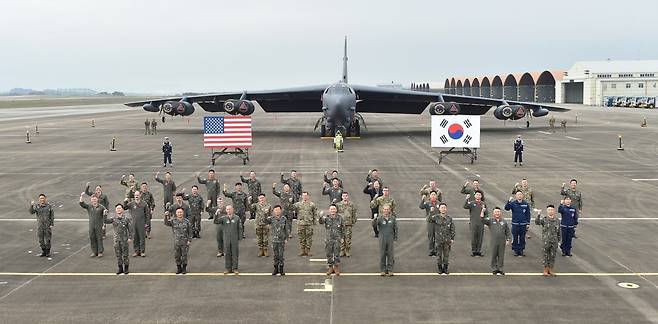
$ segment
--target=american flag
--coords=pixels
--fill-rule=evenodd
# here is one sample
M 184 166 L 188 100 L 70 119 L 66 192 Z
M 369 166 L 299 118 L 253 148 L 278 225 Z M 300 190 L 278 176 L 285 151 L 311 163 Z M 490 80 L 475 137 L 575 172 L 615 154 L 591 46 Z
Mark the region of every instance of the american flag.
M 248 148 L 252 147 L 252 136 L 251 117 L 247 116 L 230 116 L 208 116 L 204 117 L 204 148 Z

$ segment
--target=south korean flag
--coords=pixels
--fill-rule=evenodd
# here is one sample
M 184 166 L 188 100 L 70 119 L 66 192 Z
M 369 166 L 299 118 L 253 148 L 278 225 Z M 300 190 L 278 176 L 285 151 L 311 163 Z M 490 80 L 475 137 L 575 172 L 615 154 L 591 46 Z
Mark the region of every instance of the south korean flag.
M 480 148 L 480 116 L 464 115 L 433 115 L 431 118 L 431 146 L 441 148 Z

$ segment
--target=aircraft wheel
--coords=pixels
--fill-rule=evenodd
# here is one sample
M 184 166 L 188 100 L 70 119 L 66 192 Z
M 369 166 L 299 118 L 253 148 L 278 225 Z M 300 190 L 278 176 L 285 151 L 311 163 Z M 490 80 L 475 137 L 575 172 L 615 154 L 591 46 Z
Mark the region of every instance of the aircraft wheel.
M 326 127 L 325 125 L 321 125 L 321 137 L 326 137 L 327 131 L 326 132 Z

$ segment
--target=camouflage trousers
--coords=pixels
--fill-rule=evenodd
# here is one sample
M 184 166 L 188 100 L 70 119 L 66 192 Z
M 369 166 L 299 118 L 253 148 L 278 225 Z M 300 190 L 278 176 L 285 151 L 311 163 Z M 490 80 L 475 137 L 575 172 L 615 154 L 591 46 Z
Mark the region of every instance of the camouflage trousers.
M 267 225 L 257 225 L 256 229 L 257 243 L 259 248 L 266 248 L 268 247 L 269 237 L 269 229 Z
M 44 228 L 38 228 L 37 233 L 38 238 L 40 246 L 42 250 L 46 251 L 51 249 L 51 244 L 52 230 L 49 226 Z
M 104 251 L 103 240 L 101 230 L 102 232 L 102 228 L 100 226 L 96 227 L 90 227 L 89 230 L 89 234 L 91 249 L 94 254 L 103 253 Z
M 201 215 L 200 213 L 198 214 L 192 214 L 190 219 L 193 232 L 193 233 L 198 234 L 200 234 L 201 228 Z
M 327 265 L 332 266 L 340 264 L 340 248 L 341 244 L 340 240 L 325 239 L 325 250 L 327 258 Z
M 292 235 L 292 226 L 293 222 L 294 214 L 292 211 L 288 211 L 284 213 L 284 215 L 286 218 L 286 227 L 288 231 L 288 234 L 289 232 L 291 237 Z
M 189 246 L 185 244 L 186 245 L 178 245 L 178 244 L 174 246 L 175 261 L 177 265 L 187 264 L 188 262 L 188 258 Z
M 313 236 L 313 227 L 309 225 L 299 225 L 298 228 L 298 233 L 300 245 L 300 249 L 311 249 Z
M 129 245 L 127 240 L 114 239 L 114 248 L 118 263 L 124 265 L 129 265 Z
M 223 226 L 219 225 L 216 225 L 216 237 L 218 252 L 220 252 L 220 253 L 224 251 L 224 247 L 223 230 Z
M 353 226 L 351 225 L 345 225 L 344 228 L 344 238 L 343 242 L 341 246 L 341 251 L 344 255 L 345 252 L 350 252 L 351 248 L 352 232 Z
M 283 266 L 284 264 L 284 253 L 285 243 L 283 242 L 273 242 L 272 244 L 273 256 L 273 262 L 274 266 Z
M 545 242 L 543 248 L 543 265 L 547 267 L 553 267 L 555 263 L 555 260 L 559 242 Z
M 436 245 L 437 265 L 441 266 L 444 265 L 448 265 L 449 263 L 449 256 L 451 248 L 451 244 L 450 241 L 444 242 L 446 241 L 437 240 Z

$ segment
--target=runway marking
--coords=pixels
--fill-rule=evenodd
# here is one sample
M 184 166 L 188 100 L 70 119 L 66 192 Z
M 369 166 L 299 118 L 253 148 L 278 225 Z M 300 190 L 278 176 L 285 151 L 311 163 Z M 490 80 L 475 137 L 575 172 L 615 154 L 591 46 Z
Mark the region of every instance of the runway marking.
M 327 262 L 327 259 L 325 258 L 312 258 L 308 260 L 311 262 Z
M 564 136 L 567 138 L 574 140 L 580 140 L 582 139 L 574 137 L 568 136 Z
M 630 179 L 633 181 L 658 181 L 658 178 L 654 178 L 652 179 Z
M 239 275 L 231 274 L 224 274 L 221 272 L 211 272 L 189 273 L 185 275 L 178 275 L 172 272 L 142 272 L 132 272 L 128 275 L 117 275 L 113 272 L 101 273 L 95 273 L 91 272 L 87 273 L 77 273 L 31 272 L 0 272 L 0 276 L 23 276 L 46 277 L 128 277 L 132 276 L 145 277 L 158 277 L 181 276 L 204 277 L 230 276 L 234 277 L 253 276 L 261 276 L 272 277 L 271 273 L 264 272 L 262 273 L 245 273 L 241 271 Z M 627 277 L 658 276 L 658 272 L 637 273 L 627 272 L 612 273 L 610 272 L 598 272 L 594 273 L 580 272 L 567 272 L 563 273 L 557 273 L 557 276 L 570 277 Z M 463 273 L 451 272 L 448 276 L 438 274 L 433 272 L 401 273 L 396 272 L 395 276 L 419 277 L 434 276 L 452 277 L 450 276 L 467 277 L 493 276 L 491 272 L 461 272 Z M 340 277 L 380 277 L 380 272 L 366 272 L 350 273 L 341 272 Z M 507 272 L 506 276 L 530 277 L 543 276 L 543 272 L 521 272 L 513 273 Z M 320 276 L 327 277 L 326 273 L 322 272 L 312 273 L 292 273 L 286 272 L 286 276 L 294 276 L 307 277 Z
M 658 217 L 582 217 L 578 220 L 593 221 L 658 221 Z M 26 218 L 22 218 L 18 219 L 14 218 L 0 218 L 0 222 L 36 222 L 36 219 Z M 396 220 L 403 222 L 413 222 L 426 221 L 426 218 L 399 218 Z M 55 222 L 88 222 L 88 219 L 72 219 L 55 219 Z M 468 221 L 471 219 L 467 217 L 453 217 L 452 219 L 455 221 Z M 358 221 L 371 221 L 371 218 L 358 218 Z M 163 219 L 153 219 L 152 222 L 163 222 Z M 203 219 L 202 218 L 201 222 L 213 222 L 213 220 Z M 252 222 L 254 220 L 248 220 Z
M 544 131 L 537 131 L 540 133 L 548 135 L 551 135 L 552 133 Z

